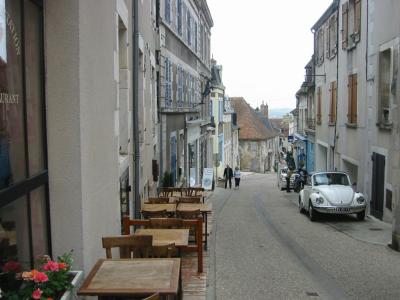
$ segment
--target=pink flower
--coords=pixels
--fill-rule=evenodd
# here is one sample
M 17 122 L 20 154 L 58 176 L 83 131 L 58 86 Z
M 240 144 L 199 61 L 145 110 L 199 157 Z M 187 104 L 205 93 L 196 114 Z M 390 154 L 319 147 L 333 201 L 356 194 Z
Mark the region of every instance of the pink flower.
M 38 270 L 32 270 L 32 279 L 37 283 L 47 282 L 48 281 L 48 277 L 45 273 L 37 271 Z
M 10 272 L 17 273 L 21 271 L 21 266 L 18 262 L 12 261 L 8 261 L 3 267 L 3 272 Z
M 51 261 L 49 261 L 43 266 L 43 270 L 47 271 L 58 272 L 59 270 L 59 264 L 56 262 L 49 260 Z
M 38 288 L 38 290 L 37 288 L 34 292 L 33 290 L 32 297 L 34 299 L 40 299 L 43 292 Z

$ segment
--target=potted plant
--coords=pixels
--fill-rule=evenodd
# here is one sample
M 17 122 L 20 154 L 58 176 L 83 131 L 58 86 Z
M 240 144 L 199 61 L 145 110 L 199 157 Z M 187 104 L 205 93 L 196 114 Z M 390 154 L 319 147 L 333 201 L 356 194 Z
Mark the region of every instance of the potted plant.
M 1 293 L 0 297 L 10 300 L 25 300 L 29 299 L 44 300 L 65 300 L 72 299 L 74 292 L 74 288 L 78 286 L 83 276 L 82 271 L 71 271 L 72 261 L 72 251 L 56 258 L 58 260 L 53 260 L 47 255 L 40 257 L 38 261 L 38 268 L 29 271 L 21 272 L 21 268 L 19 264 L 12 261 L 5 264 L 2 269 L 2 279 L 0 283 Z

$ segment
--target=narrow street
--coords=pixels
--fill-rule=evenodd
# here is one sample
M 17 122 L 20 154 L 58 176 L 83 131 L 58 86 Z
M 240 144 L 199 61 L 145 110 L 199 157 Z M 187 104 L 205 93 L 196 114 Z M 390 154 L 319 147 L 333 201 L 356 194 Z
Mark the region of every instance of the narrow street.
M 383 245 L 378 245 L 356 239 L 339 231 L 328 223 L 336 218 L 322 218 L 317 222 L 311 222 L 306 215 L 299 213 L 297 205 L 297 193 L 288 193 L 279 191 L 276 185 L 276 174 L 250 174 L 242 178 L 240 190 L 218 188 L 210 199 L 213 205 L 213 226 L 211 238 L 208 299 L 400 299 L 400 254 Z M 347 220 L 351 227 L 352 220 Z

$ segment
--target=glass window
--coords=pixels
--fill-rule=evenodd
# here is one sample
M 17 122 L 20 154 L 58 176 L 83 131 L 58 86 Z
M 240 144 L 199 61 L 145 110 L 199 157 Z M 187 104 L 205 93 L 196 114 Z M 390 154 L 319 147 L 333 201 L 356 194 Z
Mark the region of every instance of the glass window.
M 26 9 L 25 28 L 25 60 L 26 80 L 27 118 L 29 123 L 28 130 L 29 176 L 33 175 L 45 169 L 44 148 L 43 111 L 43 90 L 41 64 L 42 51 L 41 44 L 37 42 L 42 40 L 41 23 L 41 13 L 40 9 L 29 1 L 27 1 Z
M 29 238 L 29 234 L 27 202 L 26 197 L 22 197 L 3 207 L 0 207 L 0 267 L 4 266 L 4 264 L 10 261 L 18 262 L 23 268 L 30 268 Z
M 22 71 L 21 40 L 20 1 L 14 1 L 0 0 L 0 189 L 7 187 L 13 183 L 21 180 L 26 177 L 25 159 L 24 118 L 24 113 L 22 97 Z

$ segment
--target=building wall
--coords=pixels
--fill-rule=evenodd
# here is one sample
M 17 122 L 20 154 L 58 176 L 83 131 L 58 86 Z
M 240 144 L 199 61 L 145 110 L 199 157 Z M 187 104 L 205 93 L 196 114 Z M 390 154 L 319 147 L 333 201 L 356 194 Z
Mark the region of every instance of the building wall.
M 366 38 L 367 27 L 365 23 L 367 8 L 364 1 L 362 1 L 361 10 L 361 31 L 360 40 L 354 48 L 344 50 L 339 46 L 338 52 L 339 64 L 338 97 L 338 108 L 337 124 L 337 148 L 338 158 L 335 163 L 335 167 L 342 169 L 346 164 L 350 164 L 351 168 L 357 169 L 357 178 L 351 178 L 352 181 L 357 183 L 357 190 L 365 191 L 365 183 L 363 175 L 366 171 L 363 163 L 367 159 L 368 153 L 359 150 L 367 148 L 367 133 L 366 129 L 367 123 L 366 86 L 365 77 L 366 79 L 365 68 Z M 358 81 L 357 88 L 357 126 L 348 125 L 347 109 L 348 105 L 348 76 L 352 74 L 357 74 Z M 342 4 L 346 1 L 340 1 L 339 8 L 339 31 L 342 27 Z
M 140 139 L 140 192 L 142 202 L 146 200 L 149 195 L 156 195 L 158 182 L 153 181 L 152 166 L 152 160 L 159 160 L 159 142 L 158 137 L 159 125 L 157 103 L 157 82 L 156 51 L 157 47 L 156 16 L 156 8 L 152 5 L 154 1 L 144 1 L 138 3 L 140 13 L 139 24 L 140 35 L 139 52 L 140 65 L 139 69 L 139 118 L 140 122 L 139 126 L 141 138 Z
M 337 82 L 337 63 L 338 55 L 334 52 L 327 52 L 327 42 L 329 27 L 329 23 L 332 18 L 338 17 L 337 11 L 334 11 L 322 25 L 319 29 L 323 31 L 323 49 L 322 60 L 317 58 L 318 52 L 315 55 L 315 74 L 324 76 L 315 76 L 315 86 L 314 97 L 316 106 L 315 109 L 316 115 L 319 114 L 318 109 L 318 93 L 320 93 L 321 104 L 320 113 L 321 111 L 320 122 L 318 122 L 318 116 L 316 116 L 316 135 L 321 143 L 317 147 L 316 171 L 330 170 L 334 170 L 333 159 L 333 150 L 336 146 L 335 135 L 335 123 L 331 123 L 329 117 L 330 113 L 331 97 L 332 90 L 331 83 Z M 341 98 L 344 102 L 347 98 L 347 88 L 346 91 L 341 91 Z M 318 46 L 317 39 L 318 31 L 315 34 L 314 44 L 316 49 Z M 338 40 L 336 49 L 341 47 L 340 39 Z M 348 106 L 339 106 L 344 107 Z
M 398 198 L 399 184 L 395 174 L 399 174 L 399 151 L 398 134 L 396 134 L 396 129 L 399 125 L 395 107 L 398 101 L 399 89 L 399 79 L 395 77 L 399 67 L 399 55 L 400 23 L 396 14 L 400 7 L 400 2 L 391 2 L 371 0 L 368 5 L 368 29 L 367 76 L 368 121 L 368 150 L 369 158 L 365 160 L 366 193 L 372 195 L 372 173 L 373 163 L 370 158 L 374 152 L 384 154 L 386 163 L 385 168 L 383 210 L 383 219 L 388 222 L 392 222 L 393 218 L 393 213 L 398 205 Z M 381 52 L 391 49 L 391 64 L 389 73 L 391 85 L 391 92 L 389 93 L 390 103 L 390 109 L 389 118 L 392 125 L 385 129 L 378 125 L 381 120 L 379 107 L 380 71 L 380 66 L 382 62 Z M 387 192 L 392 192 L 392 204 L 387 197 Z
M 59 55 L 46 55 L 47 72 L 46 93 L 48 104 L 47 116 L 48 122 L 49 189 L 50 193 L 53 253 L 57 255 L 74 248 L 75 266 L 88 271 L 99 257 L 104 257 L 104 251 L 99 245 L 102 236 L 120 233 L 119 180 L 119 146 L 116 107 L 118 73 L 115 69 L 114 56 L 117 38 L 116 22 L 117 8 L 116 1 L 69 1 L 59 0 L 45 2 L 46 20 L 46 53 Z M 93 49 L 101 49 L 94 56 Z
M 255 141 L 239 140 L 239 149 L 241 169 L 243 171 L 247 171 L 260 173 L 264 173 L 266 171 L 266 163 L 268 159 L 269 148 L 268 145 L 268 141 Z

